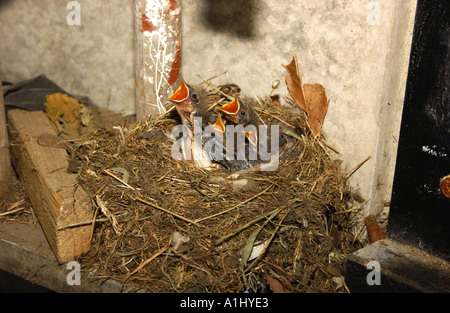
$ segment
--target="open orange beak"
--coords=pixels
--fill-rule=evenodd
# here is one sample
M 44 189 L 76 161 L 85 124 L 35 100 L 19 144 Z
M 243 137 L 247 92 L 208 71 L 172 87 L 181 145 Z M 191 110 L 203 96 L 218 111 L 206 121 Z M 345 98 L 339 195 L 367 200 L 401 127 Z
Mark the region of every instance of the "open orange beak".
M 225 133 L 225 126 L 223 122 L 220 114 L 219 114 L 216 121 L 213 126 L 214 129 L 222 133 Z
M 226 114 L 232 115 L 236 115 L 239 111 L 240 109 L 240 105 L 238 101 L 236 94 L 234 100 L 229 103 L 225 104 L 218 109 Z
M 186 85 L 183 79 L 181 79 L 181 82 L 179 87 L 169 98 L 169 100 L 175 103 L 179 103 L 185 100 L 189 97 L 189 90 Z
M 245 135 L 251 144 L 256 147 L 257 143 L 257 136 L 256 132 L 252 131 L 248 132 L 244 132 Z

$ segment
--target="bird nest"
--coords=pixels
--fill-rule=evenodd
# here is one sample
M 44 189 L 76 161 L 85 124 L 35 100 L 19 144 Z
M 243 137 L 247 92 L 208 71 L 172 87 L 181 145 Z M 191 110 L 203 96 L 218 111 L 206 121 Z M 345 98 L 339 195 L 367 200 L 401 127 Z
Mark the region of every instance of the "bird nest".
M 281 156 L 278 168 L 273 171 L 247 170 L 231 174 L 220 168 L 207 170 L 199 168 L 184 160 L 178 161 L 171 156 L 172 141 L 166 135 L 179 121 L 170 113 L 152 120 L 129 123 L 109 130 L 103 129 L 86 136 L 74 144 L 71 156 L 71 168 L 78 173 L 79 183 L 90 196 L 94 205 L 94 219 L 90 251 L 80 258 L 84 274 L 90 279 L 114 279 L 129 289 L 153 292 L 175 292 L 194 291 L 217 292 L 336 292 L 333 277 L 342 279 L 346 256 L 361 247 L 352 232 L 355 203 L 345 175 L 341 172 L 340 161 L 332 158 L 324 138 L 312 135 L 303 112 L 292 113 L 291 108 L 280 105 L 273 96 L 255 101 L 256 109 L 265 120 L 292 125 L 295 145 Z

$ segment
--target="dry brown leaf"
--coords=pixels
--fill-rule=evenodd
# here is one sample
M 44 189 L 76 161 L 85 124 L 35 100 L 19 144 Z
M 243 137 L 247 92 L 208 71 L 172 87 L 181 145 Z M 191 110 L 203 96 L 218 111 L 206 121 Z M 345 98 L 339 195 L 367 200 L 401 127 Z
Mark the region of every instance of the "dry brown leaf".
M 270 288 L 270 290 L 274 293 L 291 293 L 291 291 L 285 288 L 281 282 L 279 280 L 268 275 L 264 275 L 265 278 L 269 284 Z
M 326 95 L 325 88 L 320 84 L 317 83 L 313 85 L 305 84 L 303 88 L 306 100 L 306 104 L 308 117 L 308 123 L 312 131 L 316 135 L 320 135 L 324 119 L 327 112 L 328 106 L 328 101 Z
M 58 130 L 58 132 L 62 132 L 71 138 L 78 137 L 80 128 L 82 124 L 81 119 L 81 115 L 83 107 L 77 98 L 70 97 L 69 95 L 60 93 L 54 93 L 56 94 L 46 95 L 46 111 L 47 115 L 52 121 L 55 126 Z
M 290 93 L 294 99 L 303 110 L 307 111 L 305 98 L 303 88 L 302 79 L 300 74 L 298 73 L 296 61 L 295 57 L 294 57 L 289 65 L 283 65 L 288 72 L 288 73 L 285 77 L 286 82 L 288 89 Z
M 52 134 L 45 133 L 40 135 L 37 139 L 37 143 L 42 146 L 48 147 L 65 149 L 66 147 L 65 142 L 64 144 L 64 139 L 56 135 Z
M 308 117 L 308 123 L 314 135 L 320 136 L 323 123 L 328 107 L 328 100 L 326 96 L 325 88 L 320 84 L 305 84 L 303 85 L 301 76 L 298 70 L 297 61 L 295 57 L 294 57 L 289 65 L 282 65 L 288 72 L 285 78 L 288 89 L 291 95 L 298 104 L 301 109 L 305 111 Z
M 377 241 L 385 238 L 385 229 L 382 228 L 376 221 L 376 220 L 375 216 L 371 214 L 372 215 L 369 215 L 364 219 L 367 231 L 369 237 L 370 243 L 373 243 Z

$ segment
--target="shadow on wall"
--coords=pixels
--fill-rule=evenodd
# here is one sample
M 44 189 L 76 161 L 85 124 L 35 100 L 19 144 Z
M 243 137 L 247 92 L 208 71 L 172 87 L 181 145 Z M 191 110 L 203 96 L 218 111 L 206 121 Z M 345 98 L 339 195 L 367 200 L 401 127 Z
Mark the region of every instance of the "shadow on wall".
M 203 14 L 205 26 L 212 29 L 217 32 L 227 32 L 234 36 L 242 38 L 249 38 L 254 36 L 254 32 L 256 12 L 255 7 L 256 0 L 204 0 L 206 3 L 206 8 Z
M 0 0 L 0 9 L 5 6 L 12 4 L 14 1 L 15 0 Z

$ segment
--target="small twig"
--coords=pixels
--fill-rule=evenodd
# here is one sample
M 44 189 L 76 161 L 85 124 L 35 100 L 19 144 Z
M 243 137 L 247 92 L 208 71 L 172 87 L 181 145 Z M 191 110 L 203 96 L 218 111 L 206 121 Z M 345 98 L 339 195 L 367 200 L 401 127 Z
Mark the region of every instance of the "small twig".
M 257 258 L 246 268 L 244 272 L 248 272 L 261 258 L 264 254 L 267 249 L 275 236 L 277 234 L 278 230 L 282 224 L 284 220 L 289 212 L 288 210 L 281 218 L 279 222 L 277 223 L 276 227 L 272 233 L 271 237 L 268 239 L 268 243 L 265 246 L 263 250 Z
M 244 267 L 247 262 L 249 259 L 253 250 L 256 239 L 259 234 L 266 225 L 274 218 L 275 218 L 282 209 L 279 209 L 281 210 L 276 211 L 270 215 L 264 223 L 259 227 L 249 236 L 245 245 L 243 249 L 241 258 L 240 267 L 241 271 L 244 271 Z M 268 244 L 264 243 L 264 247 L 263 251 L 257 258 L 263 254 L 267 247 L 270 243 L 270 239 L 267 243 Z
M 20 211 L 25 209 L 25 207 L 22 207 L 20 208 L 6 212 L 2 213 L 0 213 L 0 217 L 3 216 L 5 216 L 16 213 Z
M 343 276 L 341 274 L 340 276 L 341 280 L 345 289 L 347 292 L 348 293 L 350 293 L 350 291 L 346 284 Z
M 92 243 L 92 241 L 94 233 L 96 219 L 98 212 L 99 208 L 98 204 L 97 207 L 94 213 L 94 216 L 92 222 L 90 240 L 90 246 Z M 94 195 L 91 195 L 89 191 L 88 193 L 91 198 L 91 202 L 93 203 L 93 206 L 96 206 L 96 203 L 93 198 L 100 194 L 101 191 L 106 187 L 108 183 L 106 181 L 101 188 L 94 193 Z
M 196 224 L 198 223 L 198 221 L 194 221 L 184 217 L 176 213 L 170 211 L 159 206 L 155 204 L 138 197 L 136 198 L 134 198 L 138 201 L 151 206 L 157 209 L 174 216 L 185 221 L 189 223 Z
M 371 159 L 371 156 L 368 156 L 368 157 L 353 168 L 349 171 L 346 173 L 345 173 L 343 177 L 346 179 L 348 178 L 355 172 L 365 163 L 370 159 Z
M 342 214 L 351 212 L 357 210 L 359 210 L 369 202 L 369 200 L 366 200 L 365 202 L 357 206 L 343 211 L 337 212 L 335 213 L 338 214 Z
M 117 180 L 122 183 L 126 186 L 134 191 L 136 189 L 130 185 L 123 180 L 118 177 L 107 170 L 103 170 L 103 172 L 104 172 Z
M 9 205 L 8 209 L 6 210 L 9 211 L 10 211 L 19 206 L 25 203 L 25 199 L 21 199 L 23 200 L 20 200 Z
M 253 89 L 252 92 L 252 93 L 254 97 L 258 103 L 260 107 L 264 107 L 263 106 L 258 97 L 254 91 Z
M 354 243 L 361 232 L 365 226 L 365 224 L 363 223 L 356 233 L 352 241 L 352 243 Z
M 97 204 L 100 208 L 101 212 L 111 221 L 113 228 L 116 234 L 121 234 L 122 231 L 120 226 L 117 221 L 116 217 L 114 215 L 107 207 L 107 203 L 101 199 L 99 195 L 97 195 L 95 199 Z
M 33 223 L 33 225 L 36 225 L 38 222 L 35 212 L 32 206 L 30 209 L 32 217 Z
M 215 86 L 211 84 L 206 80 L 199 74 L 196 75 L 201 78 L 204 82 L 205 83 L 212 88 L 220 93 L 228 99 L 231 100 L 233 99 L 232 96 L 230 96 L 224 93 L 216 87 Z
M 139 266 L 126 276 L 123 282 L 125 284 L 131 276 L 138 272 L 141 269 L 146 265 L 163 253 L 170 247 L 171 243 L 171 239 L 170 237 L 169 242 L 165 247 L 161 249 L 139 265 Z
M 268 218 L 266 217 L 273 214 L 277 214 L 283 209 L 276 209 L 261 216 L 247 223 L 235 230 L 223 237 L 217 240 L 215 244 L 218 245 L 219 245 L 226 240 L 234 236 L 245 229 L 262 220 L 266 218 Z
M 218 74 L 211 77 L 212 78 L 207 79 L 208 83 L 209 82 L 215 79 L 220 76 L 224 75 L 224 74 L 228 73 L 228 71 L 224 71 L 224 72 Z M 200 73 L 197 74 L 197 75 L 198 76 Z M 210 69 L 213 70 L 215 69 Z M 204 70 L 203 72 L 205 72 Z
M 262 106 L 262 105 L 259 99 L 255 93 L 256 92 L 252 91 L 253 95 L 258 103 L 261 108 Z M 258 113 L 257 114 L 255 109 L 255 112 L 255 113 L 260 121 L 265 125 L 266 125 L 266 124 L 259 114 Z
M 276 119 L 286 125 L 294 129 L 296 128 L 292 125 L 288 123 L 279 117 L 268 112 L 262 109 L 256 108 L 254 108 L 254 110 L 266 115 L 267 115 L 271 117 Z
M 90 225 L 94 222 L 100 222 L 111 221 L 107 218 L 102 218 L 98 219 L 95 219 L 79 222 L 63 226 L 60 227 L 56 230 L 58 231 L 70 228 L 81 226 Z M 127 212 L 119 215 L 118 216 L 118 217 L 123 216 L 128 214 Z
M 195 220 L 196 223 L 215 217 L 224 214 L 233 210 L 256 198 L 268 191 L 273 186 L 273 184 L 271 185 L 261 192 L 253 196 L 234 206 L 228 209 L 209 216 Z
M 159 206 L 144 199 L 143 198 L 143 197 L 135 188 L 128 184 L 118 177 L 106 170 L 104 170 L 104 172 L 122 183 L 134 191 L 136 191 L 140 197 L 133 198 L 136 200 L 143 203 L 151 206 L 157 209 L 174 216 L 185 221 L 190 223 L 197 224 L 197 221 L 193 221 L 180 215 L 163 208 Z
M 89 246 L 91 246 L 93 238 L 95 226 L 97 215 L 99 210 L 99 206 L 98 205 L 94 213 L 94 216 L 92 220 L 91 227 L 91 231 L 89 243 Z
M 325 142 L 322 143 L 326 146 L 326 147 L 330 149 L 334 152 L 338 154 L 340 154 L 340 152 L 334 147 Z
M 157 183 L 164 179 L 169 173 L 168 170 L 165 174 L 155 181 L 155 183 Z

